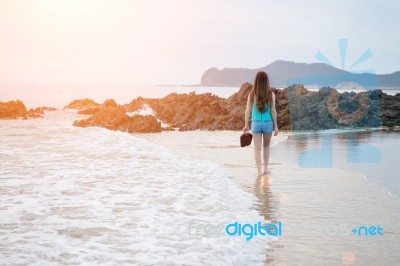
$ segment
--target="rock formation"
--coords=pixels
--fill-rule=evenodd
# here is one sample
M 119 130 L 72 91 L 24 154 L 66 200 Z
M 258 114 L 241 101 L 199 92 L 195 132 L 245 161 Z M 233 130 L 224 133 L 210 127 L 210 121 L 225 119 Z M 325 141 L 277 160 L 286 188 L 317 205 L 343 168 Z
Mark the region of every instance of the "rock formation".
M 386 94 L 379 90 L 378 92 L 380 105 L 381 115 L 381 120 L 383 125 L 389 127 L 400 126 L 400 93 L 395 94 L 397 95 L 391 96 Z
M 80 120 L 73 123 L 74 126 L 82 127 L 97 126 L 106 128 L 112 130 L 122 131 L 131 133 L 136 132 L 148 133 L 151 132 L 161 132 L 161 127 L 155 116 L 146 116 L 136 115 L 131 117 L 126 114 L 126 109 L 122 106 L 117 105 L 114 100 L 110 99 L 105 101 L 102 105 L 100 105 L 89 99 L 77 100 L 68 105 L 68 108 L 75 108 L 79 109 L 81 114 L 92 114 L 92 116 L 86 119 Z M 86 106 L 87 109 L 82 109 Z
M 28 110 L 27 111 L 26 107 L 22 101 L 18 100 L 14 101 L 4 102 L 0 102 L 0 119 L 15 119 L 20 118 L 24 119 L 31 118 L 36 118 L 43 117 L 44 115 L 44 111 L 52 111 L 56 110 L 56 108 L 48 107 L 42 107 L 32 108 Z
M 352 92 L 340 93 L 336 90 L 331 88 L 323 88 L 318 91 L 309 91 L 301 85 L 294 85 L 282 90 L 273 89 L 276 96 L 276 106 L 278 119 L 278 127 L 283 130 L 312 130 L 337 128 L 393 126 L 400 125 L 400 94 L 393 96 L 388 95 L 379 90 L 362 91 L 358 93 Z M 159 119 L 182 131 L 199 129 L 206 130 L 241 130 L 244 125 L 244 114 L 246 106 L 247 97 L 253 86 L 249 83 L 243 83 L 238 92 L 226 99 L 214 95 L 210 93 L 198 94 L 193 93 L 185 94 L 179 94 L 173 93 L 161 99 L 148 99 L 139 97 L 124 107 L 129 111 L 135 111 L 140 109 L 144 104 L 148 104 L 157 114 Z
M 108 100 L 101 105 L 89 99 L 77 100 L 69 104 L 67 108 L 77 108 L 81 114 L 92 114 L 90 118 L 74 122 L 75 126 L 100 126 L 114 130 L 133 132 L 159 132 L 163 130 L 172 130 L 177 129 L 181 131 L 192 130 L 241 130 L 244 125 L 244 116 L 247 98 L 252 88 L 251 83 L 243 83 L 238 92 L 225 99 L 210 93 L 197 94 L 193 92 L 186 94 L 172 93 L 160 99 L 150 99 L 139 97 L 128 104 L 122 106 L 118 105 L 112 100 Z M 314 130 L 338 128 L 393 126 L 400 126 L 400 94 L 393 96 L 388 95 L 379 90 L 340 93 L 336 90 L 331 88 L 323 88 L 318 91 L 309 91 L 301 85 L 294 85 L 282 90 L 273 89 L 276 96 L 276 105 L 278 120 L 278 127 L 282 130 Z M 142 116 L 138 115 L 130 117 L 125 112 L 137 112 L 147 104 L 157 115 Z M 159 120 L 169 124 L 169 128 L 161 128 Z
M 25 106 L 22 101 L 16 100 L 18 101 L 0 102 L 0 118 L 26 118 L 27 111 Z
M 144 104 L 148 104 L 157 114 L 159 119 L 171 125 L 172 128 L 177 128 L 181 131 L 198 129 L 205 130 L 239 130 L 243 128 L 244 124 L 244 116 L 247 98 L 252 88 L 251 83 L 244 83 L 240 88 L 238 92 L 233 94 L 228 99 L 221 98 L 210 93 L 197 94 L 193 92 L 188 94 L 179 94 L 173 93 L 161 99 L 147 99 L 139 97 L 126 106 L 127 110 L 131 112 L 140 109 Z M 282 129 L 290 129 L 290 122 L 287 97 L 285 98 L 286 92 L 274 89 L 277 96 L 278 122 L 278 126 Z
M 318 92 L 308 91 L 302 86 L 292 86 L 286 89 L 290 113 L 291 130 L 313 130 L 339 128 L 352 127 L 377 127 L 382 125 L 380 117 L 379 106 L 378 90 L 364 91 L 358 93 L 352 92 L 351 93 L 345 92 L 341 94 L 337 90 L 330 88 L 321 88 Z
M 182 131 L 185 130 L 206 129 L 210 130 L 223 129 L 234 129 L 234 125 L 232 125 L 233 117 L 229 117 L 229 113 L 223 105 L 224 99 L 210 93 L 198 94 L 198 95 L 193 92 L 188 94 L 179 94 L 173 93 L 161 99 L 146 99 L 139 97 L 126 106 L 128 111 L 131 112 L 136 111 L 142 107 L 144 103 L 148 104 L 157 114 L 159 119 L 169 124 L 173 128 L 178 128 Z
M 85 99 L 78 99 L 73 101 L 63 108 L 66 109 L 85 110 L 88 109 L 98 107 L 101 105 L 92 100 L 92 99 L 87 98 Z

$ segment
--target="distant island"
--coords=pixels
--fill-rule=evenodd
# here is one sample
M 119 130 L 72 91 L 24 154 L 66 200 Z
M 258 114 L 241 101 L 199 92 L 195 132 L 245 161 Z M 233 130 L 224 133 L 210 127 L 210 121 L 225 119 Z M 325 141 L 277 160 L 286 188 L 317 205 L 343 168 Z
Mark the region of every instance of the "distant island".
M 205 71 L 201 78 L 201 82 L 198 86 L 216 86 L 221 87 L 226 86 L 233 87 L 237 87 L 246 82 L 253 83 L 255 75 L 258 71 L 265 71 L 269 74 L 272 87 L 283 88 L 296 84 L 309 85 L 315 85 L 318 87 L 330 87 L 335 88 L 339 85 L 352 87 L 352 83 L 356 83 L 367 89 L 383 88 L 390 89 L 400 88 L 400 70 L 391 74 L 354 73 L 335 68 L 329 65 L 321 63 L 299 63 L 280 60 L 263 67 L 255 69 L 241 68 L 227 68 L 219 69 L 212 67 Z

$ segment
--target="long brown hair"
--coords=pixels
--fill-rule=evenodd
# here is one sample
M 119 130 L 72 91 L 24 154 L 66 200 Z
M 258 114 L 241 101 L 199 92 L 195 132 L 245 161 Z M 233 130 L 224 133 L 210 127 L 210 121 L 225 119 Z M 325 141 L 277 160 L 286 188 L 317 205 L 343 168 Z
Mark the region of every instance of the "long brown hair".
M 267 73 L 263 71 L 259 71 L 256 75 L 252 91 L 251 92 L 251 99 L 254 100 L 254 95 L 256 99 L 256 106 L 259 112 L 264 112 L 266 109 L 266 104 L 271 105 L 272 99 L 272 90 L 270 86 L 269 79 Z

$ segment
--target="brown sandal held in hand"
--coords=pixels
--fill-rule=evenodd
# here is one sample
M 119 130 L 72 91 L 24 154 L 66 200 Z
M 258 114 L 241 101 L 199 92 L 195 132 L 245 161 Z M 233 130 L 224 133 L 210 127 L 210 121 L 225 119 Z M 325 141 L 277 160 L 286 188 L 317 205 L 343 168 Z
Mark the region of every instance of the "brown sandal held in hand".
M 251 144 L 252 138 L 252 134 L 247 132 L 248 133 L 243 133 L 240 137 L 240 141 L 241 147 L 249 146 Z

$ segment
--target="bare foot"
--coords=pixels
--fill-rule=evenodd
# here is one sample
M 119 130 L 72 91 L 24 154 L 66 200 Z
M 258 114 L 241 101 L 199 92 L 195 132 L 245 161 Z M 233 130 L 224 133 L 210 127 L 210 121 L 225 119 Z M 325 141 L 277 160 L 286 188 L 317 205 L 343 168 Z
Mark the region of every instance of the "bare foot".
M 266 175 L 271 173 L 271 171 L 267 169 L 268 170 L 264 170 L 263 175 Z

